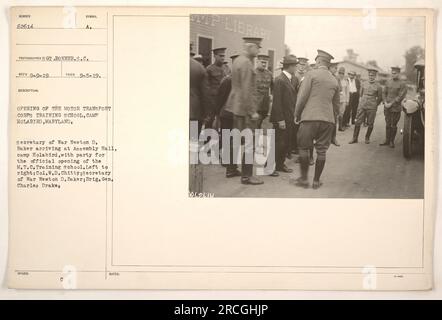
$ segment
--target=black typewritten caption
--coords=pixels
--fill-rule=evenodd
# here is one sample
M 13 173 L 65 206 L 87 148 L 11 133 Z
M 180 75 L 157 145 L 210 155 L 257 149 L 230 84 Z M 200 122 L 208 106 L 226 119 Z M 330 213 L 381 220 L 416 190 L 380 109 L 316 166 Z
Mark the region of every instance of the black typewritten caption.
M 189 192 L 189 197 L 196 198 L 212 198 L 216 195 L 214 193 L 206 192 Z
M 227 317 L 248 315 L 258 317 L 263 316 L 269 309 L 268 305 L 262 304 L 220 304 L 216 306 L 195 306 L 182 304 L 174 307 L 173 315 L 191 315 L 203 318 L 215 315 L 218 316 L 225 316 Z
M 105 145 L 99 145 L 97 141 L 84 139 L 80 140 L 68 139 L 70 140 L 55 139 L 51 140 L 16 140 L 16 188 L 21 189 L 50 188 L 55 189 L 59 189 L 64 185 L 68 183 L 90 183 L 113 182 L 111 166 L 108 163 L 108 154 L 116 151 L 116 147 Z

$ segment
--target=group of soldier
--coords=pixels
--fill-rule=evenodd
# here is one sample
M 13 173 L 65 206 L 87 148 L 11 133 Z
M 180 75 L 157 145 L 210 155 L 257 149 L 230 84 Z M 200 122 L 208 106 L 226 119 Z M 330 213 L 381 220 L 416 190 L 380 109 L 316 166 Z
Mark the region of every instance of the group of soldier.
M 190 70 L 190 121 L 198 121 L 198 133 L 204 128 L 251 130 L 262 128 L 263 121 L 267 116 L 275 131 L 275 168 L 268 174 L 275 178 L 281 173 L 293 172 L 285 164 L 286 158 L 291 159 L 291 154 L 297 154 L 301 174 L 294 184 L 304 188 L 309 188 L 308 172 L 310 165 L 315 165 L 312 187 L 317 190 L 322 184 L 320 178 L 326 162 L 326 154 L 330 144 L 341 146 L 336 138 L 336 130 L 343 131 L 354 123 L 354 133 L 350 144 L 357 143 L 360 130 L 363 123 L 367 128 L 365 143 L 369 144 L 378 106 L 383 103 L 386 126 L 386 140 L 379 145 L 393 147 L 401 112 L 401 103 L 407 92 L 405 84 L 399 79 L 400 68 L 392 67 L 392 76 L 383 89 L 376 79 L 378 70 L 374 68 L 368 68 L 368 81 L 362 82 L 354 72 L 349 72 L 345 78 L 345 69 L 332 62 L 334 56 L 322 50 L 318 50 L 314 65 L 309 65 L 307 58 L 286 55 L 281 62 L 281 73 L 273 79 L 273 73 L 268 70 L 269 56 L 260 53 L 262 38 L 243 37 L 243 52 L 230 55 L 232 68 L 230 69 L 226 60 L 226 48 L 213 49 L 214 62 L 204 69 L 202 57 L 193 53 L 191 47 Z M 246 163 L 243 156 L 240 171 L 233 160 L 233 152 L 230 152 L 230 160 L 226 167 L 226 178 L 241 176 L 241 184 L 258 185 L 264 182 L 253 174 L 253 163 Z M 254 142 L 244 142 L 244 154 L 253 153 Z M 317 154 L 316 161 L 312 161 L 314 148 Z

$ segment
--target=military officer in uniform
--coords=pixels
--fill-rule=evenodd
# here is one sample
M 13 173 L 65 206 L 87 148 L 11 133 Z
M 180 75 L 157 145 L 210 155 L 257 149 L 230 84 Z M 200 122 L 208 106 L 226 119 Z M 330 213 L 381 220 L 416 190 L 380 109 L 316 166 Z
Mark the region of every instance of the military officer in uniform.
M 228 61 L 224 61 L 223 63 L 223 67 L 225 76 L 230 75 L 231 71 L 231 70 L 228 64 Z
M 190 121 L 198 121 L 198 134 L 199 136 L 202 126 L 203 120 L 211 108 L 211 101 L 209 95 L 209 90 L 208 85 L 207 74 L 205 69 L 200 63 L 196 61 L 192 58 L 190 58 Z
M 232 130 L 233 128 L 233 113 L 225 109 L 226 103 L 230 94 L 232 85 L 232 77 L 229 73 L 222 81 L 219 88 L 217 97 L 216 106 L 216 114 L 220 117 L 221 138 L 223 129 Z M 237 165 L 233 162 L 233 139 L 230 139 L 230 156 L 229 163 L 225 165 L 226 169 L 226 177 L 230 178 L 238 176 L 241 176 L 241 172 L 237 169 Z M 235 53 L 230 56 L 233 65 L 235 59 L 240 55 Z M 220 139 L 220 147 L 222 147 L 222 139 Z M 222 151 L 224 154 L 227 150 L 222 149 Z
M 271 72 L 267 69 L 269 60 L 269 56 L 264 54 L 259 54 L 257 58 L 256 77 L 256 85 L 257 89 L 256 96 L 258 108 L 258 112 L 260 117 L 258 121 L 258 128 L 261 128 L 263 120 L 268 116 L 270 105 L 271 93 L 273 82 L 273 76 Z
M 212 104 L 215 105 L 219 86 L 220 86 L 222 79 L 226 76 L 224 64 L 225 54 L 226 48 L 216 48 L 212 50 L 215 59 L 213 64 L 209 65 L 206 69 L 208 75 L 209 89 L 210 95 L 212 100 Z M 213 121 L 215 117 L 214 109 L 208 116 L 205 121 L 206 128 L 211 128 Z
M 195 56 L 196 53 L 193 51 L 193 43 L 191 42 L 189 47 L 190 51 L 188 52 L 190 52 L 190 56 L 191 58 Z
M 334 62 L 331 62 L 330 65 L 329 70 L 336 79 L 337 79 L 337 73 L 338 63 Z
M 337 74 L 338 63 L 332 62 L 330 64 L 329 70 L 331 73 L 336 79 L 338 83 L 340 92 L 342 91 L 341 82 L 338 77 Z M 340 146 L 340 145 L 336 138 L 337 134 L 336 125 L 333 131 L 332 139 L 331 143 L 335 145 L 336 146 Z M 335 122 L 337 123 L 339 114 L 336 114 Z
M 308 62 L 308 58 L 302 57 L 298 57 L 298 62 L 296 72 L 295 74 L 299 82 L 300 83 L 303 79 L 306 72 L 308 72 L 309 66 Z
M 382 87 L 376 81 L 377 70 L 371 67 L 368 71 L 368 82 L 364 83 L 361 88 L 360 96 L 360 100 L 354 129 L 353 138 L 349 143 L 352 144 L 358 142 L 358 138 L 361 126 L 364 122 L 365 119 L 367 119 L 368 126 L 367 131 L 365 137 L 365 142 L 366 144 L 370 143 L 370 136 L 372 132 L 377 111 L 377 106 L 381 103 L 383 98 L 382 93 Z
M 244 45 L 243 52 L 234 60 L 232 68 L 232 87 L 225 109 L 226 110 L 233 113 L 233 128 L 243 131 L 245 129 L 256 129 L 259 118 L 256 101 L 256 75 L 254 65 L 254 59 L 259 54 L 262 38 L 250 37 L 243 37 Z M 253 175 L 253 163 L 246 163 L 246 159 L 253 159 L 254 147 L 254 141 L 247 141 L 250 139 L 245 139 L 244 148 L 244 155 L 242 159 L 241 176 L 241 184 L 256 185 L 263 184 L 263 181 Z
M 386 138 L 384 142 L 379 145 L 384 146 L 389 146 L 393 149 L 395 146 L 394 142 L 397 131 L 397 123 L 399 122 L 401 115 L 401 103 L 407 94 L 407 90 L 404 82 L 399 79 L 400 69 L 399 67 L 391 67 L 391 79 L 387 81 L 384 92 L 383 96 L 384 108 L 384 112 L 386 124 Z
M 308 62 L 308 58 L 298 57 L 298 62 L 295 75 L 296 75 L 297 83 L 296 91 L 298 91 L 306 73 L 312 69 Z M 297 139 L 297 133 L 300 125 L 295 123 L 293 127 L 293 133 L 291 137 L 291 144 L 290 149 L 291 149 L 287 158 L 291 160 L 291 153 L 295 154 L 299 154 L 298 150 Z M 312 146 L 309 153 L 310 157 L 310 165 L 314 165 L 313 148 Z M 298 157 L 294 163 L 299 163 L 299 159 Z
M 326 162 L 326 153 L 330 145 L 333 133 L 333 128 L 336 127 L 335 121 L 336 116 L 339 112 L 340 102 L 340 91 L 337 79 L 333 76 L 329 70 L 330 62 L 333 56 L 322 50 L 318 50 L 316 60 L 316 68 L 306 74 L 301 84 L 297 97 L 295 112 L 295 122 L 300 124 L 298 132 L 298 142 L 300 162 L 301 176 L 297 180 L 296 185 L 306 188 L 309 186 L 308 180 L 309 158 L 309 149 L 313 146 L 313 142 L 316 141 L 314 145 L 317 155 L 315 166 L 315 171 L 312 188 L 317 189 L 322 185 L 320 178 Z
M 195 56 L 194 54 L 193 59 L 197 61 L 201 64 L 203 64 L 203 56 L 199 54 L 196 55 Z

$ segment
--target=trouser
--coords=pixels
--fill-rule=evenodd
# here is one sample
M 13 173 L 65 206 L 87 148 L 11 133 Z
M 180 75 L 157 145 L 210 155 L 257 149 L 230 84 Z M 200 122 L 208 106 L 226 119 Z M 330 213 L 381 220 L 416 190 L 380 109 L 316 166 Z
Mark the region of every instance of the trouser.
M 351 122 L 354 123 L 357 115 L 357 112 L 359 100 L 359 94 L 356 92 L 352 93 L 350 93 L 349 102 L 349 103 L 345 108 L 345 109 L 343 117 L 343 124 L 345 125 L 349 125 L 351 118 Z
M 355 121 L 357 114 L 358 107 L 359 101 L 359 93 L 355 92 L 357 93 L 351 93 L 350 97 L 351 111 L 351 119 L 352 123 L 355 123 Z M 352 100 L 353 98 L 353 102 Z
M 291 149 L 294 150 L 298 150 L 297 134 L 299 129 L 299 124 L 293 124 L 292 140 L 292 144 Z
M 359 108 L 358 111 L 355 124 L 355 129 L 353 139 L 357 140 L 360 128 L 362 124 L 366 121 L 366 122 L 368 126 L 365 138 L 369 140 L 371 133 L 372 133 L 375 120 L 377 111 L 378 110 L 374 109 Z
M 268 115 L 260 114 L 260 116 L 258 120 L 257 119 L 257 124 L 256 128 L 261 129 L 262 129 L 262 124 L 265 119 L 267 116 Z
M 369 126 L 373 127 L 375 121 L 377 109 L 371 109 L 359 108 L 357 116 L 356 121 L 355 123 L 360 126 L 361 125 L 366 121 L 366 122 Z
M 289 128 L 283 129 L 279 128 L 278 124 L 274 122 L 275 134 L 275 156 L 276 168 L 280 168 L 284 166 L 285 159 L 288 152 L 289 152 L 290 142 L 290 132 Z
M 401 115 L 401 111 L 391 111 L 391 109 L 384 108 L 384 113 L 386 125 L 386 142 L 390 142 L 391 140 L 393 143 L 397 132 L 397 123 L 399 122 Z
M 343 126 L 344 122 L 343 123 L 345 110 L 347 106 L 346 106 L 345 102 L 341 102 L 340 105 L 339 109 L 339 113 L 336 118 L 335 121 L 335 122 L 338 126 L 339 130 L 341 131 L 343 130 Z
M 242 143 L 244 144 L 244 153 L 242 157 L 242 162 L 241 169 L 242 177 L 247 178 L 253 176 L 254 144 L 254 130 L 257 125 L 257 121 L 251 120 L 249 116 L 241 116 L 233 115 L 233 128 L 237 129 L 242 132 L 245 129 L 252 129 L 252 139 L 242 139 Z
M 231 117 L 225 117 L 221 116 L 220 119 L 221 134 L 220 137 L 220 146 L 222 150 L 223 155 L 227 154 L 227 150 L 225 150 L 222 146 L 222 130 L 225 129 L 229 130 L 229 131 L 233 129 L 233 113 Z M 229 150 L 229 162 L 226 167 L 226 169 L 228 173 L 236 170 L 237 166 L 234 162 L 234 158 L 233 139 L 234 138 L 230 137 Z M 223 157 L 225 156 L 222 157 L 223 159 L 227 156 Z
M 334 123 L 332 134 L 331 141 L 336 141 L 337 130 L 337 126 L 339 126 L 339 121 L 340 123 L 339 116 L 338 114 L 335 114 L 334 118 L 335 120 L 335 125 Z
M 326 153 L 331 143 L 332 136 L 333 132 L 333 127 L 335 127 L 335 124 L 329 122 L 321 121 L 305 121 L 300 124 L 298 132 L 298 146 L 300 150 L 307 150 L 308 155 L 308 150 L 314 147 L 316 151 L 317 155 L 317 159 L 322 160 L 326 160 Z
M 295 145 L 294 136 L 294 129 L 295 125 L 294 122 L 289 121 L 285 121 L 286 125 L 286 132 L 286 156 L 292 150 L 294 150 L 294 143 Z M 274 124 L 274 128 L 276 128 L 278 124 Z
M 330 145 L 333 132 L 333 128 L 336 128 L 335 124 L 322 121 L 306 121 L 301 123 L 298 132 L 298 142 L 300 159 L 301 179 L 306 180 L 308 175 L 309 165 L 309 150 L 315 147 L 317 153 L 314 181 L 319 181 L 321 175 L 325 165 L 326 159 L 326 153 Z

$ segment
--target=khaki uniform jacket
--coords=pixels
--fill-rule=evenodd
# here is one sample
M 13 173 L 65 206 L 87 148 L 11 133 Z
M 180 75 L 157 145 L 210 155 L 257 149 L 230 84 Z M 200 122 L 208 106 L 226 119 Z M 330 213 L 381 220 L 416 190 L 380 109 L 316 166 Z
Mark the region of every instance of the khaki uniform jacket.
M 360 97 L 359 108 L 370 110 L 377 110 L 378 105 L 382 102 L 383 96 L 382 88 L 379 83 L 375 82 L 371 83 L 367 81 L 367 82 L 363 84 L 361 88 Z
M 268 115 L 270 104 L 270 92 L 273 87 L 273 74 L 269 70 L 265 69 L 255 68 L 256 78 L 256 85 L 257 89 L 256 96 L 256 100 L 258 111 L 261 115 L 266 116 Z
M 232 112 L 235 116 L 250 116 L 257 112 L 256 95 L 256 76 L 252 60 L 242 54 L 235 59 L 232 68 L 232 88 L 226 106 L 225 110 Z
M 405 97 L 407 93 L 407 89 L 405 83 L 399 79 L 397 80 L 389 79 L 391 80 L 388 80 L 385 87 L 383 100 L 388 103 L 394 102 L 393 103 L 392 105 L 389 109 L 389 111 L 394 112 L 400 112 L 401 110 L 401 103 L 402 101 Z
M 340 96 L 340 88 L 337 80 L 327 68 L 323 67 L 320 67 L 307 72 L 301 84 L 297 97 L 295 112 L 296 119 L 302 121 L 323 121 L 333 123 L 335 123 L 335 114 L 339 114 Z
M 206 69 L 208 75 L 208 79 L 210 91 L 210 95 L 212 96 L 216 96 L 218 92 L 218 89 L 220 85 L 222 80 L 227 74 L 226 74 L 224 65 L 220 66 L 214 65 L 216 64 L 210 64 Z

